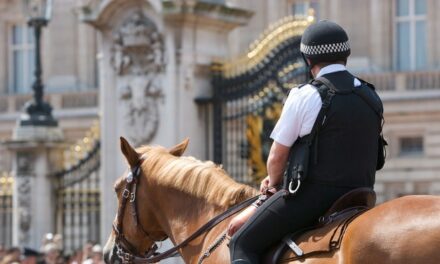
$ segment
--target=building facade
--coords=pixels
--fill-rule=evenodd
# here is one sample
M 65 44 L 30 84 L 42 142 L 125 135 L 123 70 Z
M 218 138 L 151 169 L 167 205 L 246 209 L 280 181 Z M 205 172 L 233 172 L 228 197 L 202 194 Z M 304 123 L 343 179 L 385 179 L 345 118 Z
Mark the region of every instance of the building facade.
M 99 240 L 99 233 L 93 231 L 88 223 L 97 222 L 91 225 L 99 225 L 99 191 L 96 171 L 90 174 L 90 179 L 78 184 L 68 184 L 61 188 L 62 182 L 54 173 L 67 172 L 84 161 L 99 135 L 97 125 L 99 121 L 96 31 L 80 21 L 78 14 L 83 4 L 79 1 L 54 1 L 52 18 L 47 27 L 44 27 L 41 42 L 41 50 L 45 98 L 54 108 L 53 114 L 58 121 L 64 137 L 63 142 L 56 142 L 62 152 L 49 152 L 36 142 L 23 143 L 26 147 L 22 149 L 16 149 L 18 142 L 14 142 L 14 133 L 25 103 L 32 98 L 32 84 L 34 80 L 35 46 L 34 31 L 27 26 L 27 19 L 24 13 L 23 1 L 0 2 L 0 139 L 2 143 L 0 147 L 0 211 L 1 219 L 0 241 L 6 246 L 16 245 L 27 246 L 39 249 L 44 232 L 58 232 L 68 239 L 64 241 L 69 253 L 81 246 L 86 239 Z M 46 203 L 38 197 L 46 197 L 51 202 L 42 207 Z M 39 184 L 43 182 L 51 183 L 43 188 Z M 36 208 L 41 214 L 33 213 Z M 53 207 L 48 210 L 40 210 L 48 207 Z M 43 179 L 38 177 L 43 172 Z M 87 199 L 96 200 L 88 203 Z M 70 226 L 67 230 L 62 226 Z M 79 228 L 88 225 L 86 229 Z
M 101 241 L 105 237 L 114 216 L 116 203 L 112 186 L 115 179 L 122 174 L 126 167 L 118 148 L 118 136 L 123 135 L 133 140 L 143 137 L 137 144 L 145 143 L 171 146 L 188 136 L 192 139 L 188 153 L 200 159 L 213 159 L 213 107 L 197 105 L 194 100 L 199 97 L 210 97 L 212 92 L 210 64 L 219 59 L 228 61 L 244 54 L 268 27 L 288 16 L 305 16 L 314 15 L 317 20 L 330 19 L 345 27 L 350 39 L 352 52 L 347 68 L 362 78 L 375 84 L 384 102 L 385 112 L 384 134 L 389 143 L 385 168 L 376 175 L 376 188 L 379 203 L 405 194 L 440 194 L 440 75 L 440 48 L 434 44 L 440 42 L 440 18 L 435 12 L 440 9 L 440 2 L 435 0 L 242 0 L 215 1 L 102 0 L 63 0 L 54 2 L 53 17 L 42 36 L 43 72 L 47 99 L 54 108 L 54 115 L 58 120 L 63 131 L 67 149 L 74 152 L 78 140 L 84 139 L 96 120 L 101 123 L 101 170 L 99 187 L 101 194 Z M 33 68 L 34 41 L 22 11 L 21 0 L 0 2 L 0 140 L 10 140 L 23 104 L 30 98 Z M 153 113 L 145 119 L 159 122 L 132 130 L 128 124 L 137 124 L 140 120 L 127 120 L 127 114 L 139 111 Z M 1 150 L 0 171 L 7 183 L 12 162 L 6 150 Z M 141 91 L 143 100 L 132 100 Z M 155 109 L 144 108 L 155 104 Z M 4 192 L 5 197 L 12 195 Z

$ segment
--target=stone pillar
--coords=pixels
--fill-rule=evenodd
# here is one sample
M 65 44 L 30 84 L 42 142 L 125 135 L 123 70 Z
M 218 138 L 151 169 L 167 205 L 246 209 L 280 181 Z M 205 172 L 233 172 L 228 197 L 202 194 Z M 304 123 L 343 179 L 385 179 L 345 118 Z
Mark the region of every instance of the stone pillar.
M 392 5 L 391 1 L 371 0 L 370 16 L 371 18 L 370 22 L 369 43 L 370 49 L 371 67 L 374 72 L 390 71 L 393 67 L 393 50 L 392 46 L 393 40 L 393 24 L 394 15 L 392 12 Z
M 82 90 L 88 90 L 96 88 L 96 63 L 96 31 L 88 25 L 82 23 L 78 25 L 78 57 L 77 55 L 78 62 L 77 67 L 79 88 Z
M 51 232 L 55 232 L 55 214 L 56 206 L 55 201 L 54 184 L 55 180 L 49 175 L 61 165 L 60 156 L 62 134 L 58 127 L 17 126 L 14 132 L 14 139 L 5 143 L 6 147 L 13 153 L 13 160 L 12 173 L 14 176 L 13 199 L 13 245 L 27 246 L 38 249 L 41 245 L 44 234 Z
M 437 44 L 440 42 L 440 16 L 438 16 L 438 10 L 440 10 L 440 1 L 430 0 L 426 2 L 428 6 L 427 13 L 427 21 L 428 25 L 427 32 L 427 37 L 428 59 L 428 68 L 433 69 L 440 69 L 440 49 Z
M 115 85 L 115 76 L 108 67 L 110 64 L 110 43 L 108 34 L 103 32 L 99 33 L 98 42 L 100 49 L 98 57 L 99 62 L 99 82 L 100 100 L 99 104 L 101 113 L 103 113 L 100 118 L 101 132 L 101 156 L 100 179 L 101 203 L 101 242 L 105 242 L 109 234 L 109 231 L 117 209 L 116 196 L 112 187 L 116 179 L 120 176 L 123 171 L 124 162 L 123 157 L 120 153 L 118 146 L 118 134 L 117 129 L 114 129 L 115 123 L 115 118 L 117 114 L 117 107 L 115 107 L 118 103 Z

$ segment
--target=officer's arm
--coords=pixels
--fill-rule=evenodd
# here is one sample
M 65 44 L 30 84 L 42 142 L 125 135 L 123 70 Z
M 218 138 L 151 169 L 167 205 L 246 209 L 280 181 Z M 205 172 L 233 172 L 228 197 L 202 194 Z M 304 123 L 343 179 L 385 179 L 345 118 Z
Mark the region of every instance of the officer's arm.
M 275 186 L 281 184 L 283 179 L 283 176 L 287 162 L 289 154 L 290 147 L 288 147 L 274 141 L 271 147 L 267 162 L 267 168 L 268 174 L 270 178 L 269 187 Z

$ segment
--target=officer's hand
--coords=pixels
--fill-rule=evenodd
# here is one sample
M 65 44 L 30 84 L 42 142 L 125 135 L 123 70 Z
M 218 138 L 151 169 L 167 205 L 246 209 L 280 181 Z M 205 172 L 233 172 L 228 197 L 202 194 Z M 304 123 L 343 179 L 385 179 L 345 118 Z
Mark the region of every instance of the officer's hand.
M 230 236 L 234 235 L 239 229 L 255 212 L 257 208 L 254 206 L 250 206 L 244 210 L 239 214 L 232 219 L 229 225 L 227 235 Z
M 271 177 L 267 176 L 261 181 L 260 188 L 260 192 L 262 193 L 269 187 L 270 179 L 270 178 Z

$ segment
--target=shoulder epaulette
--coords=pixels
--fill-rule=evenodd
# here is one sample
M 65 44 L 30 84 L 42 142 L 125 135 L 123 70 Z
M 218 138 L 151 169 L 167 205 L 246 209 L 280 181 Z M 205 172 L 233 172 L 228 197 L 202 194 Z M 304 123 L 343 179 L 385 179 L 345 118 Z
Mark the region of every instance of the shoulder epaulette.
M 367 86 L 373 90 L 376 90 L 374 85 L 356 76 L 355 78 L 357 79 L 363 84 Z
M 288 91 L 288 94 L 290 94 L 290 93 L 294 88 L 298 88 L 299 89 L 308 84 L 309 83 L 303 83 L 305 84 L 301 84 L 296 87 L 293 88 Z
M 304 84 L 300 84 L 297 88 L 299 89 L 308 84 L 309 83 L 302 83 Z

